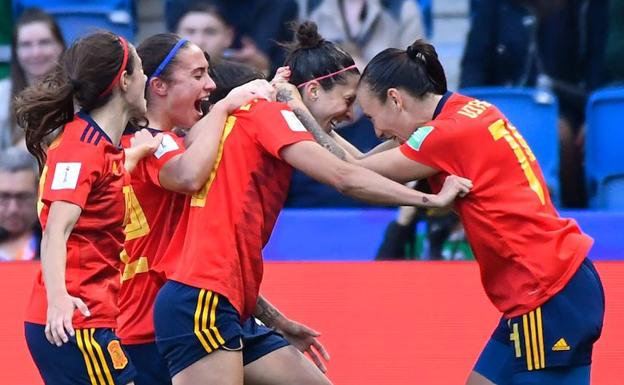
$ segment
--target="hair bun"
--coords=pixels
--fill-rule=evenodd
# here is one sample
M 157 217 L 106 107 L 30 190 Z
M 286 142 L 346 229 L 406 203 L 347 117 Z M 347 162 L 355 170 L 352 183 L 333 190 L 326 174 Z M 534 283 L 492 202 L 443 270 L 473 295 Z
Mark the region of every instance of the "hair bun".
M 418 51 L 414 46 L 414 44 L 408 46 L 406 50 L 408 57 L 414 60 L 416 59 L 419 52 Z
M 318 28 L 315 22 L 310 21 L 306 21 L 299 25 L 296 31 L 296 39 L 298 43 L 299 48 L 314 48 L 319 46 L 325 41 L 322 36 L 318 32 Z

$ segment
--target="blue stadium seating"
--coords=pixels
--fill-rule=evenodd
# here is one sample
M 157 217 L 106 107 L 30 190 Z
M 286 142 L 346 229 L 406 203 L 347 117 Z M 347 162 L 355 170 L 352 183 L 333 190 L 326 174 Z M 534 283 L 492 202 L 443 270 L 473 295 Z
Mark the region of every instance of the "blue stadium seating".
M 463 89 L 458 92 L 465 95 L 477 98 L 491 103 L 498 107 L 517 128 L 528 143 L 538 160 L 541 167 L 554 204 L 558 205 L 560 201 L 559 174 L 559 149 L 558 126 L 558 105 L 556 97 L 551 92 L 530 88 L 480 87 Z
M 53 1 L 39 0 L 13 0 L 13 11 L 16 18 L 25 8 L 38 7 L 54 16 L 61 28 L 67 44 L 71 44 L 77 38 L 98 30 L 109 30 L 124 37 L 130 41 L 134 41 L 136 28 L 135 17 L 136 13 L 134 0 L 57 0 Z
M 368 261 L 373 260 L 384 236 L 387 224 L 396 218 L 396 209 L 284 209 L 280 215 L 270 240 L 263 251 L 264 259 L 272 261 Z M 594 260 L 613 260 L 624 261 L 624 249 L 622 242 L 621 230 L 624 226 L 624 212 L 585 210 L 559 212 L 562 217 L 575 219 L 583 231 L 592 237 L 595 241 L 588 257 Z
M 609 88 L 596 91 L 590 98 L 587 105 L 586 120 L 585 167 L 585 173 L 589 195 L 589 204 L 591 208 L 597 208 L 613 210 L 624 210 L 624 140 L 622 136 L 622 130 L 624 119 L 624 88 Z

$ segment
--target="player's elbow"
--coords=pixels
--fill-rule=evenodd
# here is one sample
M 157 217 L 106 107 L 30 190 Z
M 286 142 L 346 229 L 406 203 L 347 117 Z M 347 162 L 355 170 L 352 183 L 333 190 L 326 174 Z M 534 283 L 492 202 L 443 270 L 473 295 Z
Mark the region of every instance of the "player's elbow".
M 181 175 L 178 180 L 179 191 L 188 194 L 192 194 L 198 191 L 203 187 L 204 181 L 202 181 L 194 175 Z

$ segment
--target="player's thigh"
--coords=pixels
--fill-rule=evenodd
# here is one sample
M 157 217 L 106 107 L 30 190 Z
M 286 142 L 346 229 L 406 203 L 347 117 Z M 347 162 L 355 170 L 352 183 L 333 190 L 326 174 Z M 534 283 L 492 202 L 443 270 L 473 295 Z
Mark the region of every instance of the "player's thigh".
M 508 337 L 509 335 L 506 320 L 502 319 L 501 320 L 483 349 L 466 383 L 468 385 L 510 385 L 509 381 L 513 373 L 512 368 L 514 357 L 514 351 Z
M 244 367 L 244 375 L 245 385 L 289 385 L 293 384 L 302 385 L 332 385 L 329 380 L 318 368 L 293 346 L 289 345 L 273 351 L 250 363 Z
M 184 369 L 175 375 L 172 379 L 173 385 L 196 385 L 200 384 L 221 385 L 243 385 L 243 374 L 242 351 L 231 351 L 220 349 L 205 356 Z

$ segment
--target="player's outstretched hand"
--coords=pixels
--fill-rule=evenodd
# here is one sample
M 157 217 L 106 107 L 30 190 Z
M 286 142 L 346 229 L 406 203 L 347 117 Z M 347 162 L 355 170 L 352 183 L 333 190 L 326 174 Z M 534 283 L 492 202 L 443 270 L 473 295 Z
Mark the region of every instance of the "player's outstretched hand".
M 72 321 L 74 310 L 77 309 L 85 316 L 90 316 L 90 312 L 84 302 L 79 298 L 73 297 L 66 293 L 49 300 L 47 312 L 47 319 L 45 329 L 45 336 L 50 343 L 60 347 L 63 343 L 67 343 L 69 340 L 68 336 L 74 336 L 75 332 L 73 328 Z
M 292 320 L 285 320 L 277 330 L 296 348 L 302 352 L 307 353 L 319 369 L 324 373 L 326 373 L 327 369 L 323 361 L 328 361 L 330 357 L 324 346 L 316 339 L 322 334 L 304 325 Z
M 231 90 L 225 98 L 221 101 L 225 104 L 227 113 L 231 113 L 241 106 L 246 104 L 255 99 L 265 99 L 271 101 L 275 101 L 275 90 L 268 81 L 261 79 L 256 79 L 242 85 Z
M 440 192 L 436 196 L 436 206 L 441 208 L 450 205 L 458 195 L 462 197 L 469 193 L 473 186 L 473 185 L 471 180 L 454 175 L 450 175 L 446 177 L 443 187 Z

